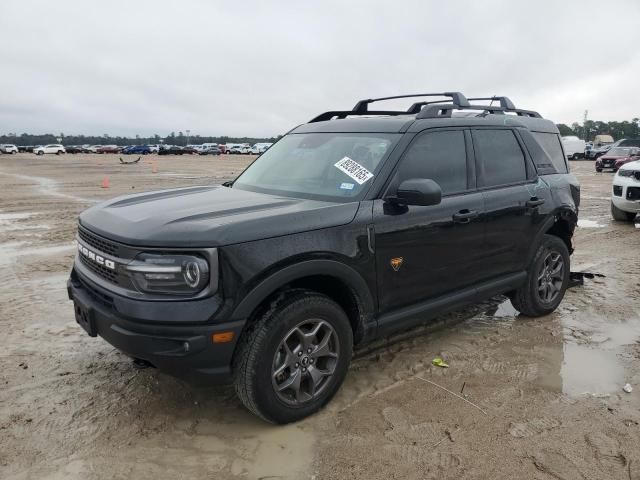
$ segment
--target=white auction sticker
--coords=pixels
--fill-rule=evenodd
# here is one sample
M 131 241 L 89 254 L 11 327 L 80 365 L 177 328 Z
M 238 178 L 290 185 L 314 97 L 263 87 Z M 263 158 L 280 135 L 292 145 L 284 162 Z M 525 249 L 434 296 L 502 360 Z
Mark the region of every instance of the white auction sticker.
M 343 172 L 354 180 L 361 185 L 373 177 L 373 174 L 364 167 L 349 157 L 345 156 L 345 157 L 338 161 L 334 166 Z

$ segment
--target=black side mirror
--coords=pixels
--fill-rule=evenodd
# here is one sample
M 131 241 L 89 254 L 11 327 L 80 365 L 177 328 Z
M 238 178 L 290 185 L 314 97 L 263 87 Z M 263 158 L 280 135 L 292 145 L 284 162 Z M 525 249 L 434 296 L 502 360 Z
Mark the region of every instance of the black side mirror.
M 388 199 L 397 204 L 424 206 L 436 205 L 441 202 L 442 194 L 440 186 L 434 181 L 430 179 L 422 179 L 418 178 L 405 180 L 401 182 L 397 190 L 396 197 Z

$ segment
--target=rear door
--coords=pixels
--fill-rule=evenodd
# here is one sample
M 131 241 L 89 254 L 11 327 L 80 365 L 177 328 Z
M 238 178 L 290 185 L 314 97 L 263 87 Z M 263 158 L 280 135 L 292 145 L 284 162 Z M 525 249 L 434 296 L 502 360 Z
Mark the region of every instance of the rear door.
M 516 132 L 510 129 L 473 129 L 472 133 L 476 164 L 478 188 L 482 191 L 486 213 L 485 222 L 486 226 L 485 245 L 486 262 L 485 267 L 487 278 L 494 277 L 525 269 L 527 261 L 527 254 L 539 220 L 538 209 L 545 202 L 548 190 L 545 184 L 540 184 L 522 143 Z
M 483 274 L 477 266 L 482 260 L 483 227 L 480 220 L 484 210 L 482 194 L 475 191 L 475 169 L 470 151 L 471 142 L 470 135 L 462 129 L 428 131 L 417 135 L 400 159 L 386 193 L 393 194 L 401 181 L 414 178 L 429 178 L 440 184 L 443 194 L 441 204 L 431 206 L 395 206 L 381 199 L 375 200 L 373 210 L 374 218 L 376 263 L 378 280 L 379 309 L 384 313 L 448 293 L 475 283 Z

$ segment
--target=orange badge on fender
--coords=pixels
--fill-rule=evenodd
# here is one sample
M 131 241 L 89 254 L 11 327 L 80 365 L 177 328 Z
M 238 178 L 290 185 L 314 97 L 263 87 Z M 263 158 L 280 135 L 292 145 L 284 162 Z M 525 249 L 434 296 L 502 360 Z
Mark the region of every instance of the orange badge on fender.
M 393 270 L 397 272 L 400 268 L 403 262 L 403 257 L 397 257 L 391 259 L 390 263 Z

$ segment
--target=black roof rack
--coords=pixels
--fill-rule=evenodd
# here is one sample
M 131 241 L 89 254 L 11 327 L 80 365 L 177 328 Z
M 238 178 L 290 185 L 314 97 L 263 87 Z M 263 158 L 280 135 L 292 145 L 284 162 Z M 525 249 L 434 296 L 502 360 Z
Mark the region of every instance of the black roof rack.
M 504 96 L 493 96 L 491 97 L 476 97 L 467 99 L 470 101 L 477 101 L 486 100 L 495 101 L 499 101 L 501 107 L 512 110 L 516 110 L 516 108 L 512 101 L 508 97 Z
M 309 123 L 324 121 L 336 118 L 340 119 L 349 116 L 382 115 L 389 116 L 405 115 L 418 113 L 420 107 L 415 106 L 419 104 L 412 105 L 409 110 L 405 111 L 373 110 L 368 109 L 369 104 L 380 101 L 416 97 L 450 97 L 454 105 L 462 107 L 470 105 L 464 95 L 459 92 L 444 92 L 442 93 L 428 93 L 383 97 L 372 99 L 359 100 L 352 110 L 334 111 L 325 112 L 313 118 Z M 424 105 L 431 102 L 421 102 L 420 105 Z
M 537 112 L 529 110 L 518 109 L 511 103 L 512 108 L 507 108 L 500 106 L 474 105 L 461 106 L 450 103 L 445 105 L 441 103 L 429 105 L 421 110 L 416 116 L 416 119 L 451 117 L 452 111 L 455 110 L 479 110 L 487 113 L 488 114 L 504 114 L 504 112 L 514 112 L 519 116 L 535 118 L 542 118 L 542 116 Z
M 330 111 L 321 114 L 312 119 L 309 123 L 324 121 L 336 118 L 341 119 L 351 116 L 372 116 L 376 115 L 385 116 L 416 115 L 416 119 L 451 117 L 453 110 L 479 110 L 487 114 L 503 114 L 507 112 L 513 112 L 519 116 L 535 118 L 542 118 L 538 112 L 516 108 L 513 102 L 507 96 L 476 97 L 467 99 L 461 92 L 445 92 L 441 93 L 429 93 L 393 96 L 359 100 L 352 110 Z M 380 101 L 414 97 L 448 97 L 452 100 L 438 99 L 440 100 L 416 102 L 405 111 L 387 110 L 368 110 L 369 104 Z M 484 101 L 482 100 L 498 101 L 500 105 L 472 105 L 468 101 Z

